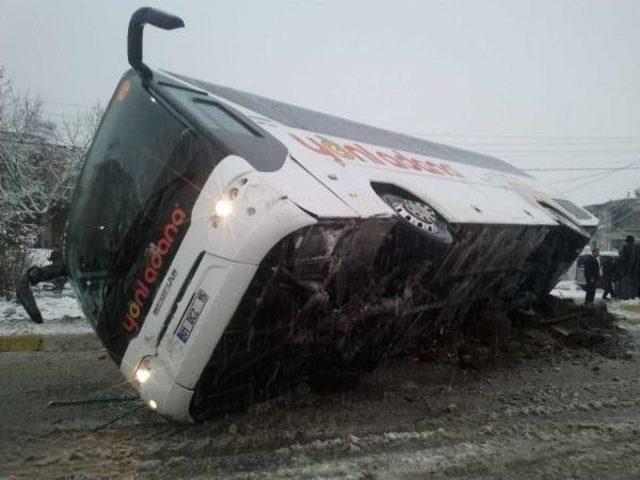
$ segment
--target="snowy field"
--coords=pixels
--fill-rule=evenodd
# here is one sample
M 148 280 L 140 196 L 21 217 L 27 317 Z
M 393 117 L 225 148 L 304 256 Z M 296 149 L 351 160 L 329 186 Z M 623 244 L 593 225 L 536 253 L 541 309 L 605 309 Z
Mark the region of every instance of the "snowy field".
M 31 321 L 22 306 L 13 298 L 9 300 L 0 296 L 0 336 L 27 334 L 61 334 L 88 333 L 93 330 L 86 320 L 75 298 L 75 295 L 67 282 L 61 292 L 53 292 L 53 285 L 49 283 L 43 283 L 34 289 L 34 295 L 43 316 L 44 323 L 39 325 Z M 49 263 L 48 258 L 51 250 L 43 249 L 34 249 L 31 253 L 31 266 L 42 266 Z
M 31 321 L 26 312 L 15 299 L 8 301 L 4 299 L 0 300 L 0 335 L 37 334 L 59 334 L 88 333 L 92 331 L 91 327 L 85 319 L 72 291 L 67 282 L 62 292 L 51 291 L 52 284 L 43 284 L 43 289 L 33 291 L 44 320 L 43 324 L 37 324 Z

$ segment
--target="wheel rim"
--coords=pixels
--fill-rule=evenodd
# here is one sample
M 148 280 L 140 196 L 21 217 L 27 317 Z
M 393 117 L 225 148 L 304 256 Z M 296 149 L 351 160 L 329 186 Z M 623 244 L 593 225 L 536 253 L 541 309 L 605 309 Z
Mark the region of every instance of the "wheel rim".
M 408 222 L 420 229 L 432 233 L 436 233 L 440 232 L 440 228 L 437 225 L 437 216 L 434 210 L 424 203 L 412 200 L 404 199 L 399 199 L 392 202 L 392 207 L 396 212 L 400 216 Z

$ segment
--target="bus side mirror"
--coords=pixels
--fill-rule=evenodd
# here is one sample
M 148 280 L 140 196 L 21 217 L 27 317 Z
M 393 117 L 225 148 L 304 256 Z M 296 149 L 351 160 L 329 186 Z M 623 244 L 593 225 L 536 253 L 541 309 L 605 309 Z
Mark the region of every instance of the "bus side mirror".
M 43 323 L 43 319 L 40 311 L 36 303 L 31 287 L 33 285 L 60 277 L 68 277 L 68 267 L 64 264 L 52 264 L 42 267 L 32 267 L 18 279 L 16 291 L 16 297 L 30 317 L 37 324 Z
M 142 53 L 143 45 L 143 33 L 144 25 L 148 23 L 156 27 L 166 30 L 171 30 L 184 27 L 184 23 L 182 19 L 176 16 L 151 7 L 143 7 L 134 12 L 130 20 L 128 30 L 128 60 L 131 67 L 139 73 L 144 83 L 151 79 L 152 75 L 151 70 L 142 61 L 143 57 Z

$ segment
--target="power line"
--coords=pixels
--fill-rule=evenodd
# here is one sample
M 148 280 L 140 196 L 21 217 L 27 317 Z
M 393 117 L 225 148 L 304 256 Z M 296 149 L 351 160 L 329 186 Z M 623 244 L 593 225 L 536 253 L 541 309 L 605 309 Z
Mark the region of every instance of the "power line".
M 537 168 L 526 168 L 518 167 L 522 170 L 529 171 L 610 171 L 633 170 L 640 170 L 640 167 L 626 167 L 576 167 L 543 168 L 545 167 Z
M 555 155 L 578 154 L 596 154 L 627 153 L 640 153 L 640 148 L 628 148 L 624 149 L 605 149 L 565 150 L 491 150 L 491 154 L 506 155 L 522 154 L 529 155 L 548 155 L 550 154 Z
M 582 175 L 575 177 L 567 178 L 559 180 L 548 182 L 550 184 L 568 183 L 587 178 L 592 178 L 596 176 L 600 175 L 600 173 L 591 173 L 586 175 Z
M 640 144 L 639 146 L 624 148 L 604 148 L 600 147 L 596 148 L 580 149 L 564 149 L 560 148 L 548 149 L 535 149 L 537 148 L 523 149 L 519 148 L 513 149 L 508 149 L 504 148 L 494 149 L 487 148 L 481 150 L 488 152 L 493 155 L 569 155 L 592 155 L 632 153 L 640 153 Z M 482 147 L 474 147 L 472 148 L 480 150 Z
M 608 177 L 620 171 L 627 169 L 640 162 L 640 159 L 637 159 L 621 167 L 605 173 L 600 175 L 595 178 L 574 187 L 566 191 L 568 192 L 572 192 L 579 189 L 598 181 Z
M 81 147 L 67 145 L 60 143 L 48 142 L 40 141 L 20 140 L 16 139 L 0 138 L 0 143 L 10 143 L 14 144 L 35 146 L 42 147 L 62 148 L 66 149 L 75 150 L 82 150 Z
M 88 109 L 93 108 L 89 105 L 72 103 L 67 102 L 53 101 L 43 101 L 42 103 L 44 104 L 55 105 L 72 107 L 79 108 Z
M 498 146 L 502 147 L 519 146 L 574 146 L 597 145 L 611 145 L 640 144 L 640 137 L 639 139 L 619 140 L 586 140 L 578 141 L 569 139 L 569 141 L 559 140 L 555 140 L 549 141 L 541 139 L 540 141 L 529 140 L 527 141 L 485 141 L 463 140 L 459 141 L 458 144 L 468 146 Z
M 42 112 L 43 116 L 55 116 L 63 118 L 73 118 L 77 116 L 79 114 L 75 113 L 72 113 L 54 112 L 43 110 Z
M 543 139 L 541 140 L 557 139 L 564 140 L 568 139 L 577 140 L 627 140 L 631 139 L 640 140 L 640 136 L 598 136 L 594 135 L 578 136 L 545 135 L 509 135 L 477 134 L 463 134 L 441 133 L 406 132 L 407 135 L 428 137 L 426 136 L 437 137 L 470 138 L 502 138 L 525 139 Z

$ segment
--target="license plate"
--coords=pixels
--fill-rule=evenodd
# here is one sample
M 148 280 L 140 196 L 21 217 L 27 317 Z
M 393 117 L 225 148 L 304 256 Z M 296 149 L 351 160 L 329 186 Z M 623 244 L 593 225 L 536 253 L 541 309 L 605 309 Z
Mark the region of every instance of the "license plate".
M 200 288 L 193 296 L 182 317 L 179 323 L 176 331 L 176 335 L 182 342 L 186 343 L 201 313 L 209 298 L 208 294 L 202 290 Z

